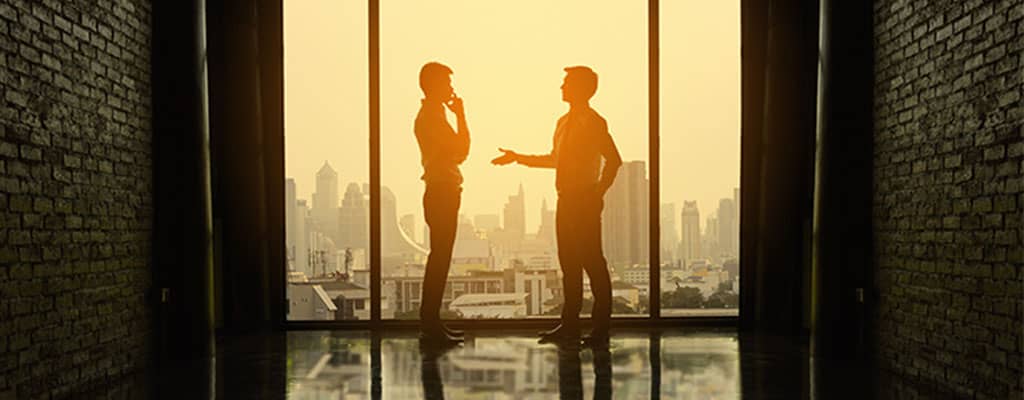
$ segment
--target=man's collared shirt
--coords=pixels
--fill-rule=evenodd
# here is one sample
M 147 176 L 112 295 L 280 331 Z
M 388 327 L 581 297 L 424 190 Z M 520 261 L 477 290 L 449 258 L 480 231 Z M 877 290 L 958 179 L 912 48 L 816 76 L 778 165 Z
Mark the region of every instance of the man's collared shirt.
M 435 183 L 453 183 L 458 185 L 464 181 L 458 166 L 467 158 L 469 148 L 468 136 L 458 135 L 446 119 L 444 107 L 441 103 L 431 103 L 424 100 L 415 121 L 414 129 L 421 155 L 421 162 L 424 172 L 421 178 L 428 184 Z
M 574 109 L 559 118 L 555 131 L 552 150 L 549 154 L 532 156 L 526 155 L 520 156 L 520 163 L 528 166 L 556 168 L 556 189 L 560 192 L 577 192 L 595 187 L 605 173 L 614 174 L 621 163 L 621 158 L 609 132 L 606 120 L 590 107 Z M 602 172 L 602 158 L 605 162 L 605 168 Z

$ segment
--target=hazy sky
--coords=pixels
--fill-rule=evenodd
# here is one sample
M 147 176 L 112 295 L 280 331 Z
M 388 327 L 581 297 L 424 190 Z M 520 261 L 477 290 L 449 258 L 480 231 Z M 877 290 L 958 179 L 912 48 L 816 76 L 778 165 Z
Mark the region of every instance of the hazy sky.
M 599 88 L 591 105 L 605 117 L 624 160 L 648 160 L 647 13 L 645 2 L 582 0 L 495 2 L 474 0 L 382 1 L 380 11 L 382 180 L 397 196 L 399 214 L 414 213 L 422 227 L 422 170 L 412 126 L 422 95 L 417 84 L 418 69 L 427 61 L 439 61 L 454 68 L 453 85 L 464 101 L 472 139 L 471 154 L 462 168 L 465 177 L 462 210 L 465 215 L 500 213 L 506 200 L 523 183 L 527 198 L 527 229 L 536 230 L 542 198 L 554 207 L 554 171 L 515 166 L 495 167 L 489 164 L 500 146 L 526 153 L 549 152 L 556 119 L 569 108 L 560 99 L 559 89 L 566 65 L 588 65 L 600 75 Z M 703 218 L 715 209 L 720 198 L 730 197 L 739 180 L 739 1 L 674 0 L 661 2 L 661 187 L 663 203 L 697 200 Z M 299 198 L 311 199 L 315 173 L 327 160 L 339 173 L 342 193 L 349 182 L 368 182 L 368 89 L 366 0 L 286 0 L 285 5 L 285 73 L 286 175 L 296 180 Z

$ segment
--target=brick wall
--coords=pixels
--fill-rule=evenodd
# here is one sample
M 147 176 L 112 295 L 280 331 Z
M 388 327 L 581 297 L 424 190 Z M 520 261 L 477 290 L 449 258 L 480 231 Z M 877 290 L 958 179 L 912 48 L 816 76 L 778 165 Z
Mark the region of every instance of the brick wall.
M 149 317 L 144 297 L 150 283 L 149 267 L 152 195 L 150 81 L 150 4 L 144 0 L 109 1 L 1 0 L 0 5 L 0 139 L 0 399 L 60 396 L 75 388 L 103 382 L 140 367 L 145 362 Z
M 906 1 L 875 1 L 875 121 L 874 188 L 875 259 L 879 291 L 879 340 L 881 363 L 899 373 L 967 397 L 1022 398 L 1022 346 L 1024 281 L 1022 224 L 1024 151 L 1022 92 L 1024 85 L 1024 1 Z

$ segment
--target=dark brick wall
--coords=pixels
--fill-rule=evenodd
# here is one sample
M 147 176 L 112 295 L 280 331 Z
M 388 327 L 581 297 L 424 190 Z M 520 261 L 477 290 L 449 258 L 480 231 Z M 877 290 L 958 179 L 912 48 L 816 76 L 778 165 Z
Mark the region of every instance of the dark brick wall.
M 78 387 L 104 382 L 144 365 L 150 318 L 144 297 L 151 281 L 149 269 L 152 197 L 150 66 L 150 3 L 144 0 L 111 1 L 1 0 L 0 5 L 0 151 L 0 399 L 61 396 Z
M 876 276 L 880 293 L 878 315 L 880 357 L 883 364 L 897 372 L 966 397 L 991 398 L 1022 398 L 1022 329 L 1022 283 L 1024 279 L 1022 230 L 1024 133 L 1022 129 L 1024 85 L 1024 1 L 956 1 L 875 1 L 875 88 L 874 215 Z

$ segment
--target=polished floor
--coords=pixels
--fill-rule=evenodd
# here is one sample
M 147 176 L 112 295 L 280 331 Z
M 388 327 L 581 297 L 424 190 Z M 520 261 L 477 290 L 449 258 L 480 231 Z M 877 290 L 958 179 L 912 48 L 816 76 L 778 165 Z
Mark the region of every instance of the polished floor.
M 617 330 L 607 350 L 537 343 L 532 331 L 496 331 L 470 332 L 464 345 L 447 350 L 422 347 L 413 332 L 302 331 L 221 338 L 216 360 L 156 368 L 95 392 L 93 398 L 133 398 L 356 399 L 658 399 L 846 399 L 901 398 L 918 399 L 942 397 L 880 374 L 862 362 L 816 360 L 809 357 L 805 346 L 785 338 L 741 336 L 731 329 Z

